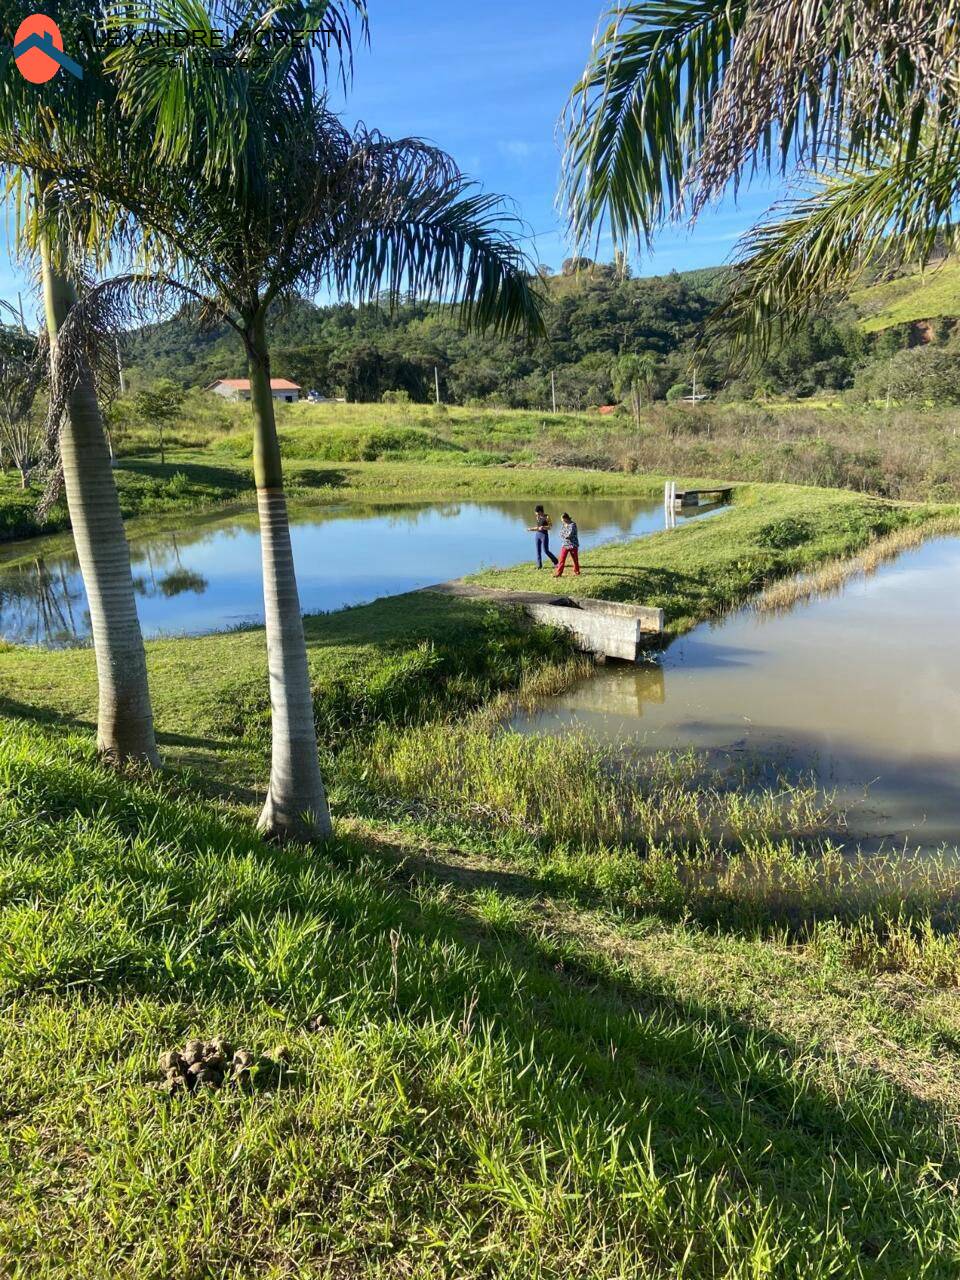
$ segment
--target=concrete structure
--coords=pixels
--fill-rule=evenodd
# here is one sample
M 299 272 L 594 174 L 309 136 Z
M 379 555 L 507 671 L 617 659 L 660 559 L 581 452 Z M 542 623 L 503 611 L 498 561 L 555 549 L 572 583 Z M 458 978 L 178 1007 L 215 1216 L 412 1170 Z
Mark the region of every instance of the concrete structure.
M 206 389 L 228 399 L 250 401 L 250 382 L 246 379 L 220 379 L 208 385 Z M 301 391 L 299 385 L 285 379 L 271 379 L 271 392 L 275 400 L 291 403 L 295 403 L 300 399 Z
M 481 599 L 507 606 L 518 606 L 535 621 L 564 629 L 573 634 L 580 650 L 636 663 L 644 648 L 664 631 L 664 611 L 660 609 L 626 603 L 515 591 L 450 582 L 424 589 L 435 593 Z
M 674 503 L 677 509 L 686 508 L 691 506 L 712 505 L 730 502 L 732 495 L 732 487 L 705 488 L 686 490 L 677 490 L 674 482 L 672 489 L 672 495 Z

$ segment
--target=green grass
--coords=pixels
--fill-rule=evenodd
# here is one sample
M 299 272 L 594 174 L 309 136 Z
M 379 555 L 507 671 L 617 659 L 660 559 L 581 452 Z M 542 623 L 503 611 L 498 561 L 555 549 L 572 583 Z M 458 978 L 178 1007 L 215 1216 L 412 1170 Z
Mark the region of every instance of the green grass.
M 853 294 L 851 299 L 861 315 L 861 326 L 867 333 L 878 332 L 893 325 L 960 315 L 960 263 L 949 261 L 942 265 L 924 272 L 874 284 Z
M 655 497 L 663 492 L 663 478 L 612 472 L 599 472 L 584 468 L 485 465 L 479 467 L 463 461 L 445 462 L 427 461 L 331 462 L 308 455 L 286 461 L 287 492 L 292 505 L 354 501 L 367 503 L 464 497 L 483 498 L 509 497 L 530 498 L 555 495 Z M 151 457 L 127 455 L 115 471 L 122 512 L 134 535 L 170 516 L 215 513 L 225 507 L 254 507 L 255 491 L 249 462 L 226 451 L 172 453 L 166 465 Z M 58 533 L 69 527 L 65 505 L 58 504 L 42 524 L 36 510 L 41 491 L 36 487 L 23 493 L 11 474 L 0 474 L 0 543 Z M 449 456 L 458 459 L 467 456 L 453 452 Z
M 646 409 L 638 432 L 627 414 L 601 419 L 590 413 L 545 414 L 527 411 L 380 405 L 279 405 L 279 425 L 290 496 L 294 502 L 506 496 L 570 498 L 609 495 L 658 496 L 665 478 L 797 484 L 853 490 L 901 500 L 960 501 L 960 447 L 951 411 L 878 411 L 876 407 L 805 402 L 780 404 L 653 405 Z M 154 521 L 165 516 L 253 504 L 248 406 L 216 403 L 199 392 L 191 398 L 183 420 L 168 433 L 166 465 L 160 463 L 154 434 L 129 429 L 118 443 L 120 463 L 116 473 L 122 511 L 128 521 Z M 17 476 L 0 474 L 0 542 L 66 529 L 67 517 L 62 503 L 42 527 L 36 515 L 38 488 L 22 494 Z
M 632 768 L 576 735 L 557 745 L 503 731 L 504 716 L 585 672 L 565 637 L 478 601 L 414 593 L 306 620 L 314 700 L 338 836 L 324 851 L 264 846 L 253 832 L 269 749 L 265 642 L 259 629 L 146 646 L 165 771 L 160 778 L 114 775 L 94 761 L 95 675 L 91 651 L 0 650 L 0 1270 L 13 1276 L 355 1277 L 372 1280 L 615 1278 L 953 1277 L 960 1267 L 955 1128 L 960 1121 L 959 872 L 951 859 L 877 861 L 842 853 L 821 836 L 835 821 L 828 799 L 801 785 L 765 792 L 744 779 L 707 774 L 694 753 Z M 673 633 L 732 606 L 766 583 L 943 518 L 946 510 L 788 486 L 739 486 L 731 511 L 648 539 L 586 552 L 579 592 L 665 605 Z M 218 1033 L 262 1052 L 286 1044 L 290 1071 L 268 1090 L 168 1099 L 154 1088 L 160 1051 Z M 303 489 L 353 494 L 437 483 L 524 484 L 511 469 L 342 462 L 340 488 L 310 479 Z M 542 472 L 535 491 L 575 496 L 577 483 L 655 493 L 658 480 L 611 473 Z M 482 580 L 548 589 L 546 575 L 518 568 Z M 307 1033 L 304 1020 L 321 1010 L 330 1025 Z M 155 463 L 132 460 L 137 474 L 163 478 Z
M 8 1275 L 246 1276 L 250 1275 L 696 1277 L 953 1276 L 960 1262 L 960 1221 L 951 1187 L 960 1169 L 939 1108 L 908 1073 L 943 1056 L 944 1018 L 908 1000 L 882 1030 L 880 1064 L 869 1058 L 878 1033 L 860 1005 L 872 988 L 833 962 L 643 919 L 622 926 L 553 897 L 537 881 L 474 865 L 468 873 L 434 848 L 437 873 L 347 834 L 324 854 L 262 847 L 244 823 L 163 785 L 114 777 L 92 763 L 89 740 L 9 726 L 0 747 L 0 819 L 18 838 L 0 847 L 0 983 L 7 1014 L 0 1058 L 5 1113 L 0 1166 L 0 1249 Z M 287 1044 L 290 1072 L 273 1091 L 169 1100 L 152 1089 L 157 1053 L 192 1036 L 218 1033 L 259 1048 Z M 319 1034 L 301 1030 L 305 1017 L 322 1009 L 331 1025 Z
M 632 542 L 610 544 L 582 553 L 582 577 L 574 578 L 568 565 L 562 589 L 586 597 L 634 601 L 665 609 L 669 631 L 674 633 L 737 604 L 766 583 L 833 558 L 854 553 L 875 538 L 903 526 L 930 520 L 945 508 L 903 506 L 847 493 L 778 486 L 739 486 L 732 509 L 716 517 L 694 522 Z M 468 578 L 483 585 L 530 590 L 561 588 L 529 564 L 505 570 L 490 569 Z M 567 505 L 575 519 L 577 510 L 573 501 Z
M 566 662 L 570 648 L 538 631 L 533 643 L 498 609 L 476 602 L 438 598 L 416 593 L 306 620 L 306 629 L 321 737 L 340 734 L 362 724 L 403 723 L 413 707 L 426 705 L 430 714 L 460 714 L 500 692 L 513 689 L 540 666 Z M 851 494 L 776 486 L 740 486 L 730 512 L 662 534 L 585 553 L 583 576 L 575 582 L 580 594 L 637 601 L 666 608 L 669 628 L 675 632 L 729 607 L 773 579 L 863 547 L 872 538 L 901 526 L 934 518 L 943 508 L 901 506 Z M 194 739 L 198 749 L 236 748 L 261 741 L 266 720 L 265 651 L 262 629 L 247 630 L 189 639 L 151 641 L 146 648 L 158 728 L 176 747 L 178 738 Z M 28 708 L 89 720 L 96 710 L 95 668 L 90 650 L 53 652 L 14 650 L 0 654 L 0 709 Z M 549 591 L 551 580 L 530 566 L 476 575 L 477 581 Z M 624 476 L 641 490 L 657 482 Z

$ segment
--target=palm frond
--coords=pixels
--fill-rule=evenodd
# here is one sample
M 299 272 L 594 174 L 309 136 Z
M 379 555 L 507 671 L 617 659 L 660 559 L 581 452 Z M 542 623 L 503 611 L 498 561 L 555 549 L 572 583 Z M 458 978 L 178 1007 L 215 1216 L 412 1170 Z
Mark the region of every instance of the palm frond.
M 562 191 L 574 237 L 581 244 L 607 219 L 618 244 L 637 236 L 648 239 L 666 219 L 697 213 L 729 184 L 735 185 L 755 168 L 830 167 L 844 150 L 858 165 L 873 165 L 895 137 L 906 161 L 916 152 L 923 128 L 955 120 L 960 99 L 960 0 L 666 0 L 634 0 L 609 12 L 607 24 L 598 34 L 588 66 L 572 94 L 563 121 L 566 143 Z
M 115 340 L 129 330 L 168 317 L 171 311 L 190 312 L 197 327 L 208 328 L 225 321 L 232 323 L 216 302 L 178 279 L 156 275 L 126 273 L 94 284 L 83 283 L 78 300 L 69 312 L 49 354 L 50 395 L 41 456 L 41 466 L 48 478 L 39 507 L 44 518 L 60 495 L 62 480 L 59 453 L 60 433 L 70 394 L 84 380 L 93 377 L 100 407 L 109 405 L 119 390 Z
M 256 182 L 265 148 L 279 141 L 265 125 L 266 118 L 311 111 L 318 89 L 317 68 L 323 81 L 334 71 L 345 86 L 352 71 L 351 14 L 359 16 L 363 38 L 368 30 L 364 0 L 246 0 L 238 5 L 230 0 L 147 0 L 133 4 L 120 0 L 108 10 L 107 27 L 115 32 L 133 31 L 134 44 L 122 44 L 107 55 L 104 67 L 116 83 L 129 125 L 137 131 L 158 164 L 179 165 L 199 162 L 207 179 L 226 174 L 236 186 Z M 183 30 L 204 33 L 203 47 L 179 48 L 165 39 Z
M 713 328 L 727 333 L 738 347 L 763 355 L 777 336 L 794 329 L 826 301 L 846 295 L 868 264 L 879 265 L 885 260 L 926 263 L 939 247 L 953 242 L 960 186 L 960 134 L 955 130 L 942 132 L 920 148 L 910 163 L 898 156 L 879 168 L 849 171 L 845 176 L 824 182 L 819 191 L 774 210 L 780 216 L 753 229 L 743 241 L 732 292 L 713 320 Z
M 544 335 L 543 298 L 535 286 L 536 272 L 509 233 L 515 218 L 506 213 L 500 196 L 477 192 L 445 156 L 410 140 L 388 145 L 385 140 L 377 155 L 364 154 L 368 170 L 340 211 L 342 219 L 325 270 L 335 289 L 363 300 L 378 300 L 384 295 L 393 303 L 406 296 L 457 303 L 463 326 L 502 333 L 520 332 L 532 339 Z

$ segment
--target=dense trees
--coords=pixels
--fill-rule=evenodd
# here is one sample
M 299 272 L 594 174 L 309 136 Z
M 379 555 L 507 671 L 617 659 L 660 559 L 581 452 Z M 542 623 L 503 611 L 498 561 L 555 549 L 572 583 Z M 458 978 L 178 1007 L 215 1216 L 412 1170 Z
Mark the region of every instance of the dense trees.
M 357 401 L 378 402 L 385 391 L 406 390 L 414 402 L 433 399 L 433 367 L 438 366 L 443 397 L 452 403 L 494 403 L 523 408 L 547 408 L 551 403 L 551 373 L 555 374 L 558 402 L 562 408 L 584 409 L 614 399 L 614 367 L 622 355 L 648 354 L 654 370 L 642 396 L 662 399 L 671 385 L 690 381 L 694 351 L 697 347 L 698 380 L 712 396 L 727 399 L 785 395 L 798 398 L 851 387 L 863 366 L 886 361 L 892 352 L 915 345 L 926 335 L 907 325 L 868 336 L 857 327 L 853 311 L 836 309 L 808 317 L 782 346 L 749 371 L 732 377 L 729 344 L 707 332 L 709 318 L 721 301 L 728 273 L 719 269 L 640 279 L 619 279 L 612 266 L 571 277 L 545 276 L 547 340 L 532 348 L 519 339 L 463 332 L 454 318 L 420 303 L 407 303 L 395 310 L 347 304 L 320 308 L 302 299 L 270 314 L 274 372 L 305 387 Z M 184 386 L 202 386 L 219 376 L 245 376 L 241 345 L 227 330 L 199 333 L 184 321 L 174 320 L 134 335 L 128 345 L 132 379 L 140 385 L 168 376 Z M 950 337 L 949 328 L 939 325 L 933 335 L 939 342 Z

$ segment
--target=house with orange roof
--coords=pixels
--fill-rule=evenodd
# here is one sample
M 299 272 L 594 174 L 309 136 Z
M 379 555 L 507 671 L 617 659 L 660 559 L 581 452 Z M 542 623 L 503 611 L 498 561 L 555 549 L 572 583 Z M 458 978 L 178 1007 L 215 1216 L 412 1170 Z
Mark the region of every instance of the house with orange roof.
M 249 379 L 219 379 L 208 385 L 206 389 L 228 399 L 249 401 L 251 396 Z M 274 399 L 282 402 L 295 403 L 300 399 L 301 389 L 299 385 L 289 380 L 277 378 L 271 380 L 271 391 Z

